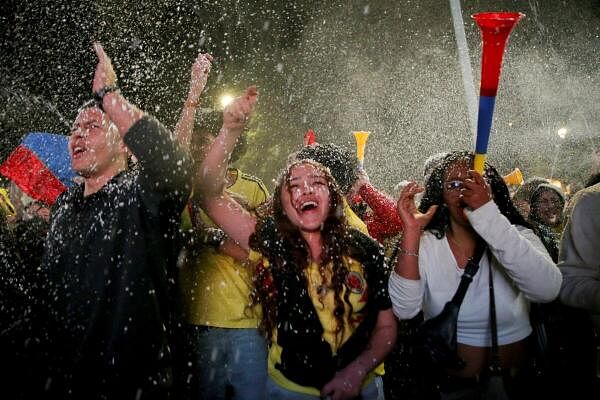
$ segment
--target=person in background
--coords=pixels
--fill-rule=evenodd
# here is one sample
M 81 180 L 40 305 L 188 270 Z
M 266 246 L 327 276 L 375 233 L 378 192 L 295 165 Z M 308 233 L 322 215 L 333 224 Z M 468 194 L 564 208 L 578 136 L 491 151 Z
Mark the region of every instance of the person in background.
M 92 87 L 95 99 L 80 109 L 72 127 L 69 145 L 72 168 L 83 178 L 83 182 L 63 193 L 53 207 L 41 270 L 45 283 L 40 289 L 39 332 L 46 344 L 48 378 L 40 398 L 63 399 L 168 399 L 172 381 L 172 364 L 170 352 L 170 337 L 173 307 L 175 299 L 172 283 L 178 250 L 174 244 L 181 214 L 191 190 L 190 174 L 192 167 L 188 154 L 172 140 L 171 133 L 156 120 L 129 103 L 117 90 L 115 73 L 110 60 L 99 43 L 93 45 L 98 61 Z M 138 168 L 128 170 L 128 151 L 138 159 Z
M 585 184 L 585 188 L 595 185 L 598 183 L 600 183 L 600 172 L 598 172 L 593 174 L 587 179 L 587 180 Z
M 550 184 L 539 184 L 532 192 L 530 199 L 530 208 L 529 221 L 536 221 L 549 227 L 559 235 L 562 233 L 563 225 L 563 211 L 565 207 L 565 197 L 561 189 L 554 185 Z
M 593 186 L 598 183 L 600 183 L 600 172 L 591 175 L 586 181 L 580 189 L 572 192 L 566 206 L 563 214 L 564 218 L 564 225 L 566 228 L 567 222 L 568 224 L 568 219 L 571 214 L 574 203 L 573 199 L 578 191 L 584 188 L 587 188 Z
M 12 224 L 8 222 L 7 217 L 15 214 L 15 208 L 12 204 L 4 188 L 0 188 L 0 319 L 1 323 L 0 336 L 0 352 L 3 356 L 3 361 L 11 368 L 6 368 L 0 376 L 0 383 L 4 397 L 14 399 L 29 398 L 33 397 L 28 391 L 28 386 L 39 384 L 32 373 L 34 365 L 30 364 L 34 360 L 29 343 L 31 336 L 30 328 L 31 324 L 31 283 L 27 269 L 23 264 L 21 255 L 17 249 L 18 241 L 15 236 L 12 228 Z
M 201 208 L 196 197 L 192 197 L 188 207 L 194 231 L 201 234 L 195 238 L 202 244 L 188 262 L 180 269 L 179 278 L 180 297 L 183 308 L 185 339 L 191 350 L 191 389 L 189 397 L 195 399 L 239 399 L 258 400 L 266 398 L 267 361 L 266 344 L 258 329 L 260 318 L 260 310 L 251 310 L 249 306 L 252 283 L 252 269 L 240 261 L 247 258 L 248 252 L 226 238 Z M 232 167 L 227 167 L 226 190 L 251 211 L 267 200 L 268 192 L 261 180 Z M 189 92 L 180 121 L 175 131 L 177 138 L 189 138 L 192 124 L 185 122 L 189 115 L 193 115 L 208 74 L 212 57 L 201 53 L 193 66 Z M 220 121 L 205 114 L 200 131 L 201 137 L 218 131 Z M 246 142 L 239 139 L 230 156 L 229 163 L 233 164 L 244 154 Z M 203 159 L 203 153 L 192 155 L 199 161 Z M 212 233 L 212 240 L 208 240 L 207 231 Z M 232 246 L 236 253 L 231 254 Z
M 312 160 L 297 160 L 287 167 L 278 180 L 272 200 L 254 214 L 248 212 L 224 192 L 227 157 L 246 124 L 257 99 L 256 89 L 250 86 L 243 97 L 237 99 L 225 109 L 223 127 L 198 170 L 199 185 L 203 208 L 225 233 L 250 253 L 249 258 L 258 264 L 254 300 L 262 306 L 262 326 L 270 340 L 268 367 L 267 398 L 272 399 L 316 399 L 328 396 L 335 399 L 350 399 L 361 395 L 364 400 L 381 398 L 374 371 L 382 362 L 394 343 L 396 327 L 385 285 L 385 262 L 381 248 L 374 240 L 349 227 L 343 210 L 343 197 L 336 182 L 326 168 Z
M 563 211 L 565 207 L 565 199 L 560 189 L 553 185 L 545 183 L 541 183 L 532 192 L 529 200 L 530 210 L 528 217 L 528 222 L 534 227 L 550 254 L 555 263 L 558 259 L 558 247 L 560 239 L 560 234 L 562 233 Z
M 440 371 L 439 388 L 442 399 L 469 399 L 481 396 L 478 378 L 488 370 L 490 359 L 490 268 L 493 275 L 498 336 L 498 350 L 500 366 L 516 372 L 525 368 L 527 360 L 526 338 L 532 333 L 528 312 L 528 301 L 549 302 L 557 297 L 561 282 L 561 275 L 540 241 L 511 203 L 508 190 L 501 177 L 493 167 L 486 165 L 484 177 L 471 170 L 472 153 L 455 152 L 449 154 L 430 174 L 418 212 L 414 212 L 414 196 L 423 190 L 414 183 L 407 186 L 399 197 L 398 210 L 402 218 L 404 233 L 396 266 L 390 277 L 389 288 L 396 316 L 401 319 L 410 319 L 422 310 L 426 320 L 439 314 L 444 306 L 454 295 L 469 258 L 474 255 L 478 240 L 484 242 L 487 249 L 479 262 L 480 270 L 474 277 L 467 291 L 458 316 L 458 355 L 464 362 L 464 366 Z M 525 391 L 526 384 L 516 385 L 512 390 Z M 428 371 L 432 376 L 436 371 Z
M 570 214 L 561 239 L 558 265 L 563 276 L 563 282 L 560 293 L 560 299 L 563 304 L 584 311 L 591 320 L 595 333 L 584 338 L 577 336 L 578 352 L 571 359 L 566 371 L 573 382 L 578 382 L 580 397 L 587 391 L 586 398 L 597 398 L 600 393 L 600 381 L 598 377 L 600 358 L 598 338 L 600 334 L 600 182 L 579 191 L 573 198 Z M 576 328 L 571 323 L 571 330 Z M 584 328 L 578 329 L 581 333 Z
M 530 208 L 530 200 L 532 192 L 541 184 L 548 184 L 548 180 L 540 177 L 532 177 L 525 180 L 523 184 L 519 187 L 512 197 L 512 201 L 515 206 L 520 213 L 526 220 L 529 218 Z
M 388 243 L 388 239 L 393 238 L 401 232 L 402 228 L 401 221 L 395 206 L 396 202 L 391 196 L 377 189 L 371 184 L 366 171 L 362 170 L 357 173 L 357 179 L 349 193 L 355 193 L 367 204 L 369 208 L 363 215 L 363 220 L 367 226 L 369 234 L 375 239 L 384 245 L 386 249 L 386 255 L 390 255 L 388 248 L 392 247 L 394 243 Z

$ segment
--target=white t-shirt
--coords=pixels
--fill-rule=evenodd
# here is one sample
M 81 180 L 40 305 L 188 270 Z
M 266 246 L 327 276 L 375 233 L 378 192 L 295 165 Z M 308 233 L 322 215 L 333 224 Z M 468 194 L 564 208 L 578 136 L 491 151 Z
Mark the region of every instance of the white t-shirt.
M 473 227 L 486 242 L 492 254 L 493 274 L 499 345 L 509 344 L 527 337 L 531 332 L 528 314 L 530 301 L 549 302 L 558 296 L 562 280 L 561 273 L 551 259 L 538 237 L 530 230 L 520 226 L 514 226 L 500 213 L 495 203 L 491 201 L 474 211 L 467 211 L 467 215 Z M 394 272 L 390 275 L 389 290 L 395 314 L 402 319 L 413 318 L 422 308 L 425 319 L 438 315 L 457 290 L 463 271 L 457 265 L 446 238 L 438 239 L 430 232 L 425 232 L 421 238 L 419 252 L 419 264 L 420 280 L 405 279 Z M 480 268 L 469 287 L 459 312 L 457 334 L 459 343 L 482 347 L 491 346 L 491 335 L 489 307 L 489 272 L 490 264 L 489 253 L 485 252 L 479 264 Z

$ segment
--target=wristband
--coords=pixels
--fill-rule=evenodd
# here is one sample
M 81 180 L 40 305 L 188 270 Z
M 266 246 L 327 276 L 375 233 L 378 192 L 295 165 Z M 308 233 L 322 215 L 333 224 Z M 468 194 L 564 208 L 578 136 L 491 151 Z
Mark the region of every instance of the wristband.
M 115 92 L 119 93 L 120 92 L 116 84 L 111 85 L 105 86 L 98 90 L 98 91 L 94 92 L 94 99 L 98 102 L 101 107 L 102 105 L 103 99 L 105 95 L 111 92 Z
M 400 254 L 404 254 L 408 256 L 416 257 L 418 258 L 419 256 L 418 252 L 411 252 L 407 251 L 403 248 L 400 246 L 399 245 L 399 250 Z

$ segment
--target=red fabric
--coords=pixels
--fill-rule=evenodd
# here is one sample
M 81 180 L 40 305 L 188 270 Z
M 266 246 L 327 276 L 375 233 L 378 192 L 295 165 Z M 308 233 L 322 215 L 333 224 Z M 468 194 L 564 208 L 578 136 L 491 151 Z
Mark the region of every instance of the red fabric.
M 0 167 L 0 172 L 15 183 L 23 192 L 34 199 L 39 200 L 51 206 L 60 194 L 66 190 L 67 188 L 38 158 L 33 152 L 24 146 L 19 145 L 9 156 Z
M 364 184 L 359 191 L 361 197 L 374 212 L 366 215 L 363 220 L 367 226 L 370 235 L 381 243 L 386 238 L 398 234 L 402 229 L 402 223 L 396 208 L 396 204 L 393 199 L 378 191 L 371 184 Z
M 353 205 L 361 203 L 363 200 L 360 194 L 355 194 L 351 197 L 350 201 Z

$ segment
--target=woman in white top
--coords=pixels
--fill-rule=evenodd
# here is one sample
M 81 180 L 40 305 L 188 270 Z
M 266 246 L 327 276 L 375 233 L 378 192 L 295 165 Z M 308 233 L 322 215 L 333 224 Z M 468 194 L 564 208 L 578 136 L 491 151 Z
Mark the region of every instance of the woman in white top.
M 548 302 L 557 297 L 562 281 L 561 274 L 538 238 L 520 215 L 510 200 L 508 189 L 495 169 L 486 164 L 485 178 L 471 169 L 472 155 L 466 152 L 456 152 L 448 155 L 435 169 L 427 181 L 424 195 L 419 207 L 421 212 L 414 212 L 414 195 L 424 190 L 412 182 L 403 191 L 397 204 L 404 226 L 404 237 L 395 270 L 390 276 L 389 287 L 394 313 L 401 319 L 411 318 L 423 309 L 425 320 L 438 315 L 455 293 L 468 259 L 473 256 L 478 238 L 485 241 L 488 249 L 479 262 L 480 270 L 475 276 L 467 291 L 459 313 L 457 330 L 458 354 L 465 363 L 464 368 L 446 371 L 448 385 L 441 387 L 442 393 L 475 391 L 477 379 L 490 365 L 491 336 L 489 290 L 489 269 L 491 263 L 494 285 L 500 362 L 502 367 L 514 370 L 523 366 L 527 356 L 525 340 L 532 332 L 528 314 L 529 302 Z M 461 396 L 443 396 L 447 398 L 465 398 Z

